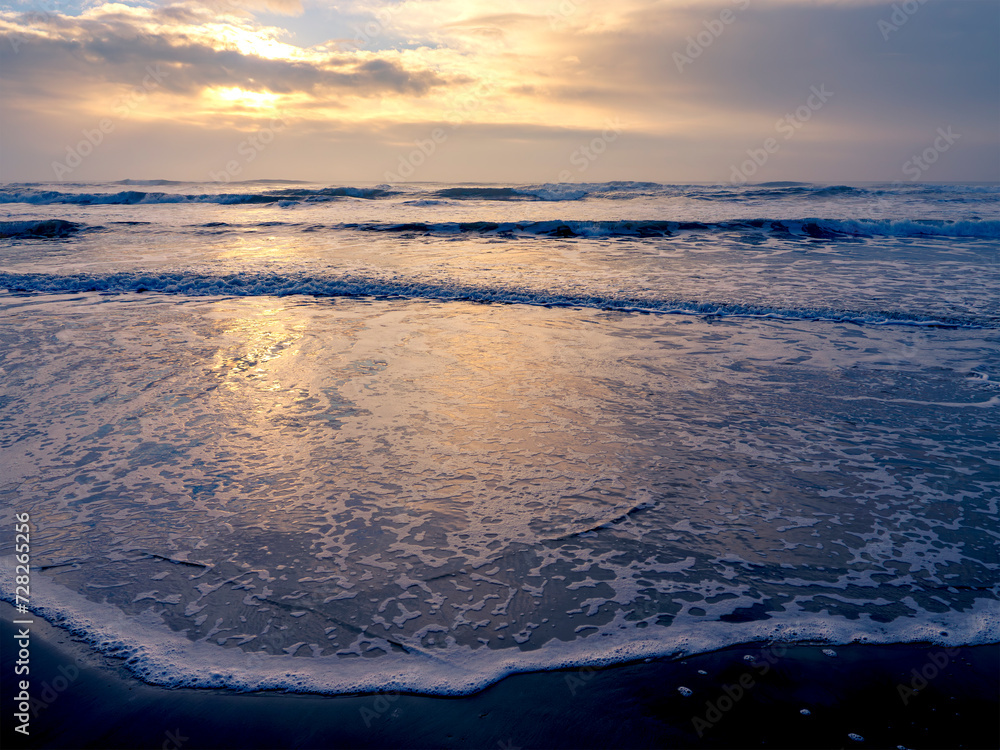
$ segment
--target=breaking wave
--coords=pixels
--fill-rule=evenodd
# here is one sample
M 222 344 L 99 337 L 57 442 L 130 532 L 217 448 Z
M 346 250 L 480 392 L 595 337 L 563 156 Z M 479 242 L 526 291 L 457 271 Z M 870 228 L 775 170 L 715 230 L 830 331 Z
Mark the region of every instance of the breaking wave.
M 83 225 L 70 221 L 55 219 L 48 220 L 26 221 L 0 221 L 0 238 L 56 238 L 65 237 L 79 231 Z
M 195 296 L 289 296 L 394 298 L 600 309 L 614 311 L 689 315 L 707 317 L 730 317 L 820 321 L 866 325 L 897 325 L 954 328 L 998 328 L 1000 321 L 990 317 L 950 316 L 891 310 L 865 310 L 783 307 L 695 300 L 679 300 L 608 293 L 570 294 L 541 289 L 408 280 L 351 274 L 316 276 L 305 274 L 234 273 L 221 275 L 187 271 L 164 272 L 125 272 L 69 275 L 0 273 L 0 289 L 24 293 L 71 293 L 94 292 L 116 294 L 149 292 Z
M 345 198 L 375 199 L 395 195 L 393 191 L 386 187 L 367 188 L 337 187 L 318 189 L 297 189 L 291 188 L 253 193 L 209 193 L 191 194 L 129 190 L 112 193 L 71 193 L 59 191 L 41 190 L 29 188 L 0 191 L 0 203 L 25 203 L 35 205 L 67 204 L 74 205 L 142 205 L 169 203 L 209 203 L 229 205 L 272 204 L 286 201 L 299 202 L 320 202 Z
M 855 220 L 807 218 L 799 220 L 758 219 L 711 222 L 635 220 L 623 221 L 452 222 L 383 224 L 348 224 L 330 227 L 390 232 L 419 232 L 432 234 L 470 233 L 493 234 L 520 234 L 561 237 L 591 237 L 614 236 L 662 237 L 684 232 L 762 232 L 782 236 L 799 236 L 817 239 L 863 238 L 877 236 L 916 237 L 931 236 L 1000 238 L 1000 220 L 893 220 L 859 219 Z
M 284 180 L 249 181 L 227 185 L 233 192 L 194 192 L 200 187 L 219 187 L 218 183 L 188 183 L 165 180 L 124 180 L 106 184 L 110 192 L 89 192 L 96 185 L 61 183 L 58 188 L 79 188 L 75 191 L 49 189 L 51 185 L 42 183 L 19 183 L 0 186 L 0 203 L 100 205 L 123 205 L 169 203 L 210 203 L 230 205 L 321 202 L 347 198 L 374 200 L 401 197 L 412 200 L 430 200 L 500 202 L 546 201 L 561 202 L 591 199 L 616 200 L 679 198 L 711 202 L 773 201 L 857 199 L 876 202 L 893 196 L 947 202 L 972 200 L 992 202 L 1000 198 L 1000 185 L 977 185 L 890 184 L 858 186 L 781 182 L 742 185 L 689 185 L 626 181 L 601 183 L 552 183 L 517 185 L 470 184 L 445 186 L 404 184 L 367 187 L 341 186 L 317 187 Z M 162 192 L 143 189 L 119 190 L 120 187 L 139 188 L 166 188 Z

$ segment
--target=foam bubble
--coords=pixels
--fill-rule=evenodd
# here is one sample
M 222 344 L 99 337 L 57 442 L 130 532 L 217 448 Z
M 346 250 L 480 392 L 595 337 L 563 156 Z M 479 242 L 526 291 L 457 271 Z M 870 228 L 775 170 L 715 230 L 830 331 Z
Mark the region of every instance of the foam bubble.
M 75 293 L 90 291 L 109 293 L 152 292 L 193 296 L 272 296 L 311 295 L 319 297 L 358 297 L 457 300 L 484 303 L 521 304 L 550 307 L 571 307 L 698 316 L 756 318 L 780 320 L 811 320 L 838 323 L 953 328 L 992 328 L 1000 326 L 1000 321 L 966 316 L 940 316 L 901 311 L 873 311 L 813 308 L 787 308 L 707 301 L 703 302 L 623 295 L 588 293 L 578 295 L 516 287 L 476 285 L 465 283 L 436 283 L 354 274 L 313 275 L 304 273 L 284 274 L 241 272 L 218 275 L 194 271 L 123 271 L 115 273 L 66 275 L 0 272 L 0 289 L 22 292 Z
M 614 626 L 602 628 L 600 637 L 571 642 L 554 641 L 537 650 L 510 653 L 504 650 L 453 648 L 436 655 L 415 647 L 393 652 L 378 659 L 346 659 L 328 656 L 307 657 L 253 653 L 212 644 L 208 638 L 193 642 L 167 627 L 153 608 L 137 616 L 127 616 L 114 605 L 94 603 L 35 570 L 32 577 L 32 611 L 88 641 L 96 650 L 120 658 L 137 677 L 151 683 L 172 687 L 228 688 L 243 691 L 271 689 L 295 692 L 350 693 L 390 690 L 442 695 L 471 694 L 509 675 L 520 672 L 609 665 L 662 656 L 687 656 L 712 651 L 741 642 L 777 642 L 824 641 L 838 643 L 906 643 L 925 642 L 956 646 L 996 642 L 1000 634 L 1000 602 L 980 599 L 971 612 L 931 614 L 886 626 L 797 612 L 762 622 L 739 625 L 714 621 L 669 629 L 659 637 L 649 637 L 640 630 L 623 631 Z M 0 597 L 13 602 L 15 556 L 0 557 Z M 945 623 L 950 637 L 939 636 Z M 690 688 L 677 688 L 682 695 Z

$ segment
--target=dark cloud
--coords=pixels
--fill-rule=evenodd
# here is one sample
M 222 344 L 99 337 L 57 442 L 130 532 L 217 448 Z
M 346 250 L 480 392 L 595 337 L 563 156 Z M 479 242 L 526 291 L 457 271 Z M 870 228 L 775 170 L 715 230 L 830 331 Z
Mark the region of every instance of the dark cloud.
M 58 16 L 42 18 L 35 30 L 55 32 L 52 36 L 0 34 L 0 62 L 6 79 L 50 81 L 82 77 L 87 79 L 135 86 L 147 73 L 147 66 L 165 72 L 162 85 L 168 92 L 192 94 L 206 87 L 232 87 L 283 94 L 296 92 L 344 94 L 371 96 L 392 93 L 420 96 L 448 82 L 431 70 L 411 70 L 392 59 L 363 59 L 347 55 L 330 55 L 317 62 L 266 58 L 230 49 L 220 49 L 205 39 L 194 39 L 180 31 L 150 32 L 126 15 L 115 15 L 96 21 L 78 21 Z M 188 12 L 176 7 L 165 12 Z
M 938 127 L 951 127 L 962 137 L 927 177 L 936 180 L 995 180 L 1000 174 L 997 123 L 1000 119 L 1000 4 L 995 0 L 922 3 L 895 31 L 879 25 L 894 13 L 892 0 L 879 4 L 765 2 L 727 3 L 735 18 L 679 70 L 677 60 L 728 5 L 644 3 L 612 25 L 534 35 L 526 58 L 469 40 L 477 33 L 497 33 L 546 19 L 528 14 L 494 14 L 447 20 L 463 42 L 442 51 L 444 64 L 452 65 L 458 52 L 470 73 L 495 86 L 481 98 L 509 118 L 523 111 L 525 122 L 473 123 L 488 107 L 456 129 L 442 112 L 439 123 L 407 121 L 407 117 L 375 118 L 354 97 L 423 97 L 431 106 L 413 107 L 414 119 L 426 119 L 439 93 L 477 82 L 461 75 L 444 75 L 400 60 L 433 59 L 435 48 L 405 58 L 395 51 L 348 53 L 337 51 L 306 61 L 267 58 L 226 48 L 203 35 L 212 10 L 192 3 L 148 10 L 106 9 L 87 18 L 37 14 L 22 35 L 0 36 L 0 87 L 3 171 L 10 179 L 51 178 L 49 165 L 94 122 L 94 111 L 153 70 L 165 71 L 162 88 L 180 97 L 196 94 L 206 87 L 231 87 L 282 94 L 306 92 L 293 107 L 303 115 L 246 175 L 322 179 L 333 168 L 345 179 L 379 180 L 436 127 L 454 127 L 420 176 L 429 180 L 552 180 L 569 167 L 574 179 L 727 180 L 732 167 L 775 132 L 775 122 L 804 103 L 812 87 L 825 86 L 834 97 L 768 161 L 766 179 L 843 181 L 904 179 L 900 166 L 931 143 Z M 153 174 L 179 179 L 196 178 L 239 144 L 260 115 L 239 101 L 206 123 L 178 116 L 175 122 L 150 106 L 147 117 L 122 118 L 98 155 L 81 167 L 81 178 L 104 179 Z M 608 118 L 619 118 L 624 130 L 601 158 L 579 174 L 570 157 L 601 134 Z M 245 16 L 229 20 L 252 29 L 254 22 Z M 436 40 L 444 24 L 426 30 Z M 408 47 L 422 44 L 416 32 Z M 405 100 L 392 109 L 406 112 Z
M 723 112 L 735 119 L 745 116 L 779 117 L 802 102 L 812 86 L 824 84 L 835 91 L 835 103 L 825 115 L 842 121 L 845 126 L 902 129 L 935 127 L 951 120 L 994 127 L 999 111 L 997 92 L 1000 88 L 1000 4 L 994 0 L 922 4 L 895 32 L 879 25 L 892 17 L 894 5 L 752 5 L 742 10 L 731 4 L 732 22 L 722 25 L 718 20 L 724 7 L 702 6 L 680 10 L 650 9 L 633 16 L 630 26 L 613 34 L 593 33 L 572 41 L 569 46 L 578 58 L 572 79 L 568 74 L 555 81 L 550 93 L 553 97 L 590 102 L 601 100 L 610 87 L 630 98 L 638 110 L 671 112 L 676 108 L 699 108 Z M 565 83 L 570 80 L 588 82 L 584 85 Z

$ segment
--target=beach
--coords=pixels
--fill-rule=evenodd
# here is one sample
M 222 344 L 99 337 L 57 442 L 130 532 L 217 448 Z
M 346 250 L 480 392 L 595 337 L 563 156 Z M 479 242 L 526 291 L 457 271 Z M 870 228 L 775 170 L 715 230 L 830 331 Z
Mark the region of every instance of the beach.
M 32 723 L 31 741 L 49 747 L 985 747 L 995 743 L 1000 600 L 996 543 L 1000 307 L 995 253 L 1000 224 L 996 186 L 595 184 L 587 185 L 221 185 L 156 181 L 149 184 L 13 185 L 0 191 L 8 207 L 0 281 L 1 498 L 0 594 L 8 643 L 25 626 L 34 700 L 67 683 Z M 20 647 L 4 651 L 4 694 L 13 689 Z
M 659 747 L 724 748 L 785 747 L 992 748 L 1000 739 L 995 714 L 995 697 L 1000 689 L 1000 648 L 994 645 L 946 651 L 932 645 L 837 647 L 831 657 L 819 646 L 748 645 L 678 661 L 654 661 L 603 669 L 565 670 L 514 676 L 468 698 L 442 698 L 397 694 L 345 696 L 318 696 L 156 688 L 134 680 L 123 665 L 100 659 L 65 632 L 36 621 L 32 655 L 37 714 L 32 714 L 30 738 L 16 734 L 5 716 L 4 747 L 45 748 L 193 748 L 646 748 Z M 3 603 L 0 621 L 5 642 L 11 637 L 12 608 Z M 4 649 L 4 696 L 11 695 L 11 649 Z M 933 676 L 919 692 L 909 695 L 922 672 Z M 66 687 L 42 698 L 44 685 L 60 687 L 67 674 Z M 693 692 L 687 697 L 677 690 L 685 686 Z
M 0 0 L 0 746 L 6 748 L 207 749 L 879 748 L 909 750 L 1000 747 L 1000 147 L 1000 4 L 995 0 L 616 0 Z

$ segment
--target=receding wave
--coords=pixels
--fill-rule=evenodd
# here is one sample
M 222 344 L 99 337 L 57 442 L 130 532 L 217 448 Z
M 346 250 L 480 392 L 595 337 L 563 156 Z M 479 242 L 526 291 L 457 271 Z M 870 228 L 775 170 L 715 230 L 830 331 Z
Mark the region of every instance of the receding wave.
M 38 573 L 33 580 L 32 611 L 75 634 L 100 653 L 120 660 L 136 676 L 147 683 L 169 687 L 228 689 L 237 691 L 276 690 L 298 693 L 344 694 L 392 691 L 434 695 L 457 696 L 477 692 L 510 675 L 522 672 L 612 665 L 659 657 L 676 659 L 739 644 L 766 642 L 839 645 L 858 642 L 874 644 L 929 643 L 959 647 L 997 642 L 999 617 L 996 602 L 984 598 L 964 612 L 926 612 L 895 622 L 892 630 L 867 617 L 853 620 L 808 612 L 790 604 L 764 620 L 672 623 L 668 633 L 649 635 L 616 619 L 606 626 L 591 625 L 595 635 L 585 639 L 551 641 L 539 649 L 472 648 L 454 645 L 445 650 L 423 647 L 418 639 L 395 634 L 385 640 L 392 650 L 383 657 L 346 659 L 335 655 L 295 657 L 299 644 L 278 655 L 245 652 L 240 648 L 225 648 L 204 638 L 196 642 L 168 627 L 161 617 L 150 613 L 140 618 L 124 618 L 114 604 L 94 602 Z M 0 559 L 0 599 L 14 602 L 14 560 L 12 555 Z
M 63 275 L 34 273 L 22 274 L 0 272 L 0 289 L 24 293 L 71 293 L 94 292 L 115 294 L 148 292 L 194 296 L 248 297 L 265 296 L 363 297 L 381 299 L 423 299 L 499 304 L 522 304 L 536 306 L 586 308 L 615 311 L 689 315 L 705 317 L 731 317 L 821 321 L 867 325 L 898 325 L 955 328 L 998 328 L 1000 321 L 990 317 L 952 316 L 893 310 L 861 310 L 822 308 L 793 308 L 703 300 L 676 300 L 619 293 L 569 294 L 544 289 L 408 280 L 351 274 L 320 276 L 302 274 L 235 273 L 219 275 L 187 271 L 127 272 Z

